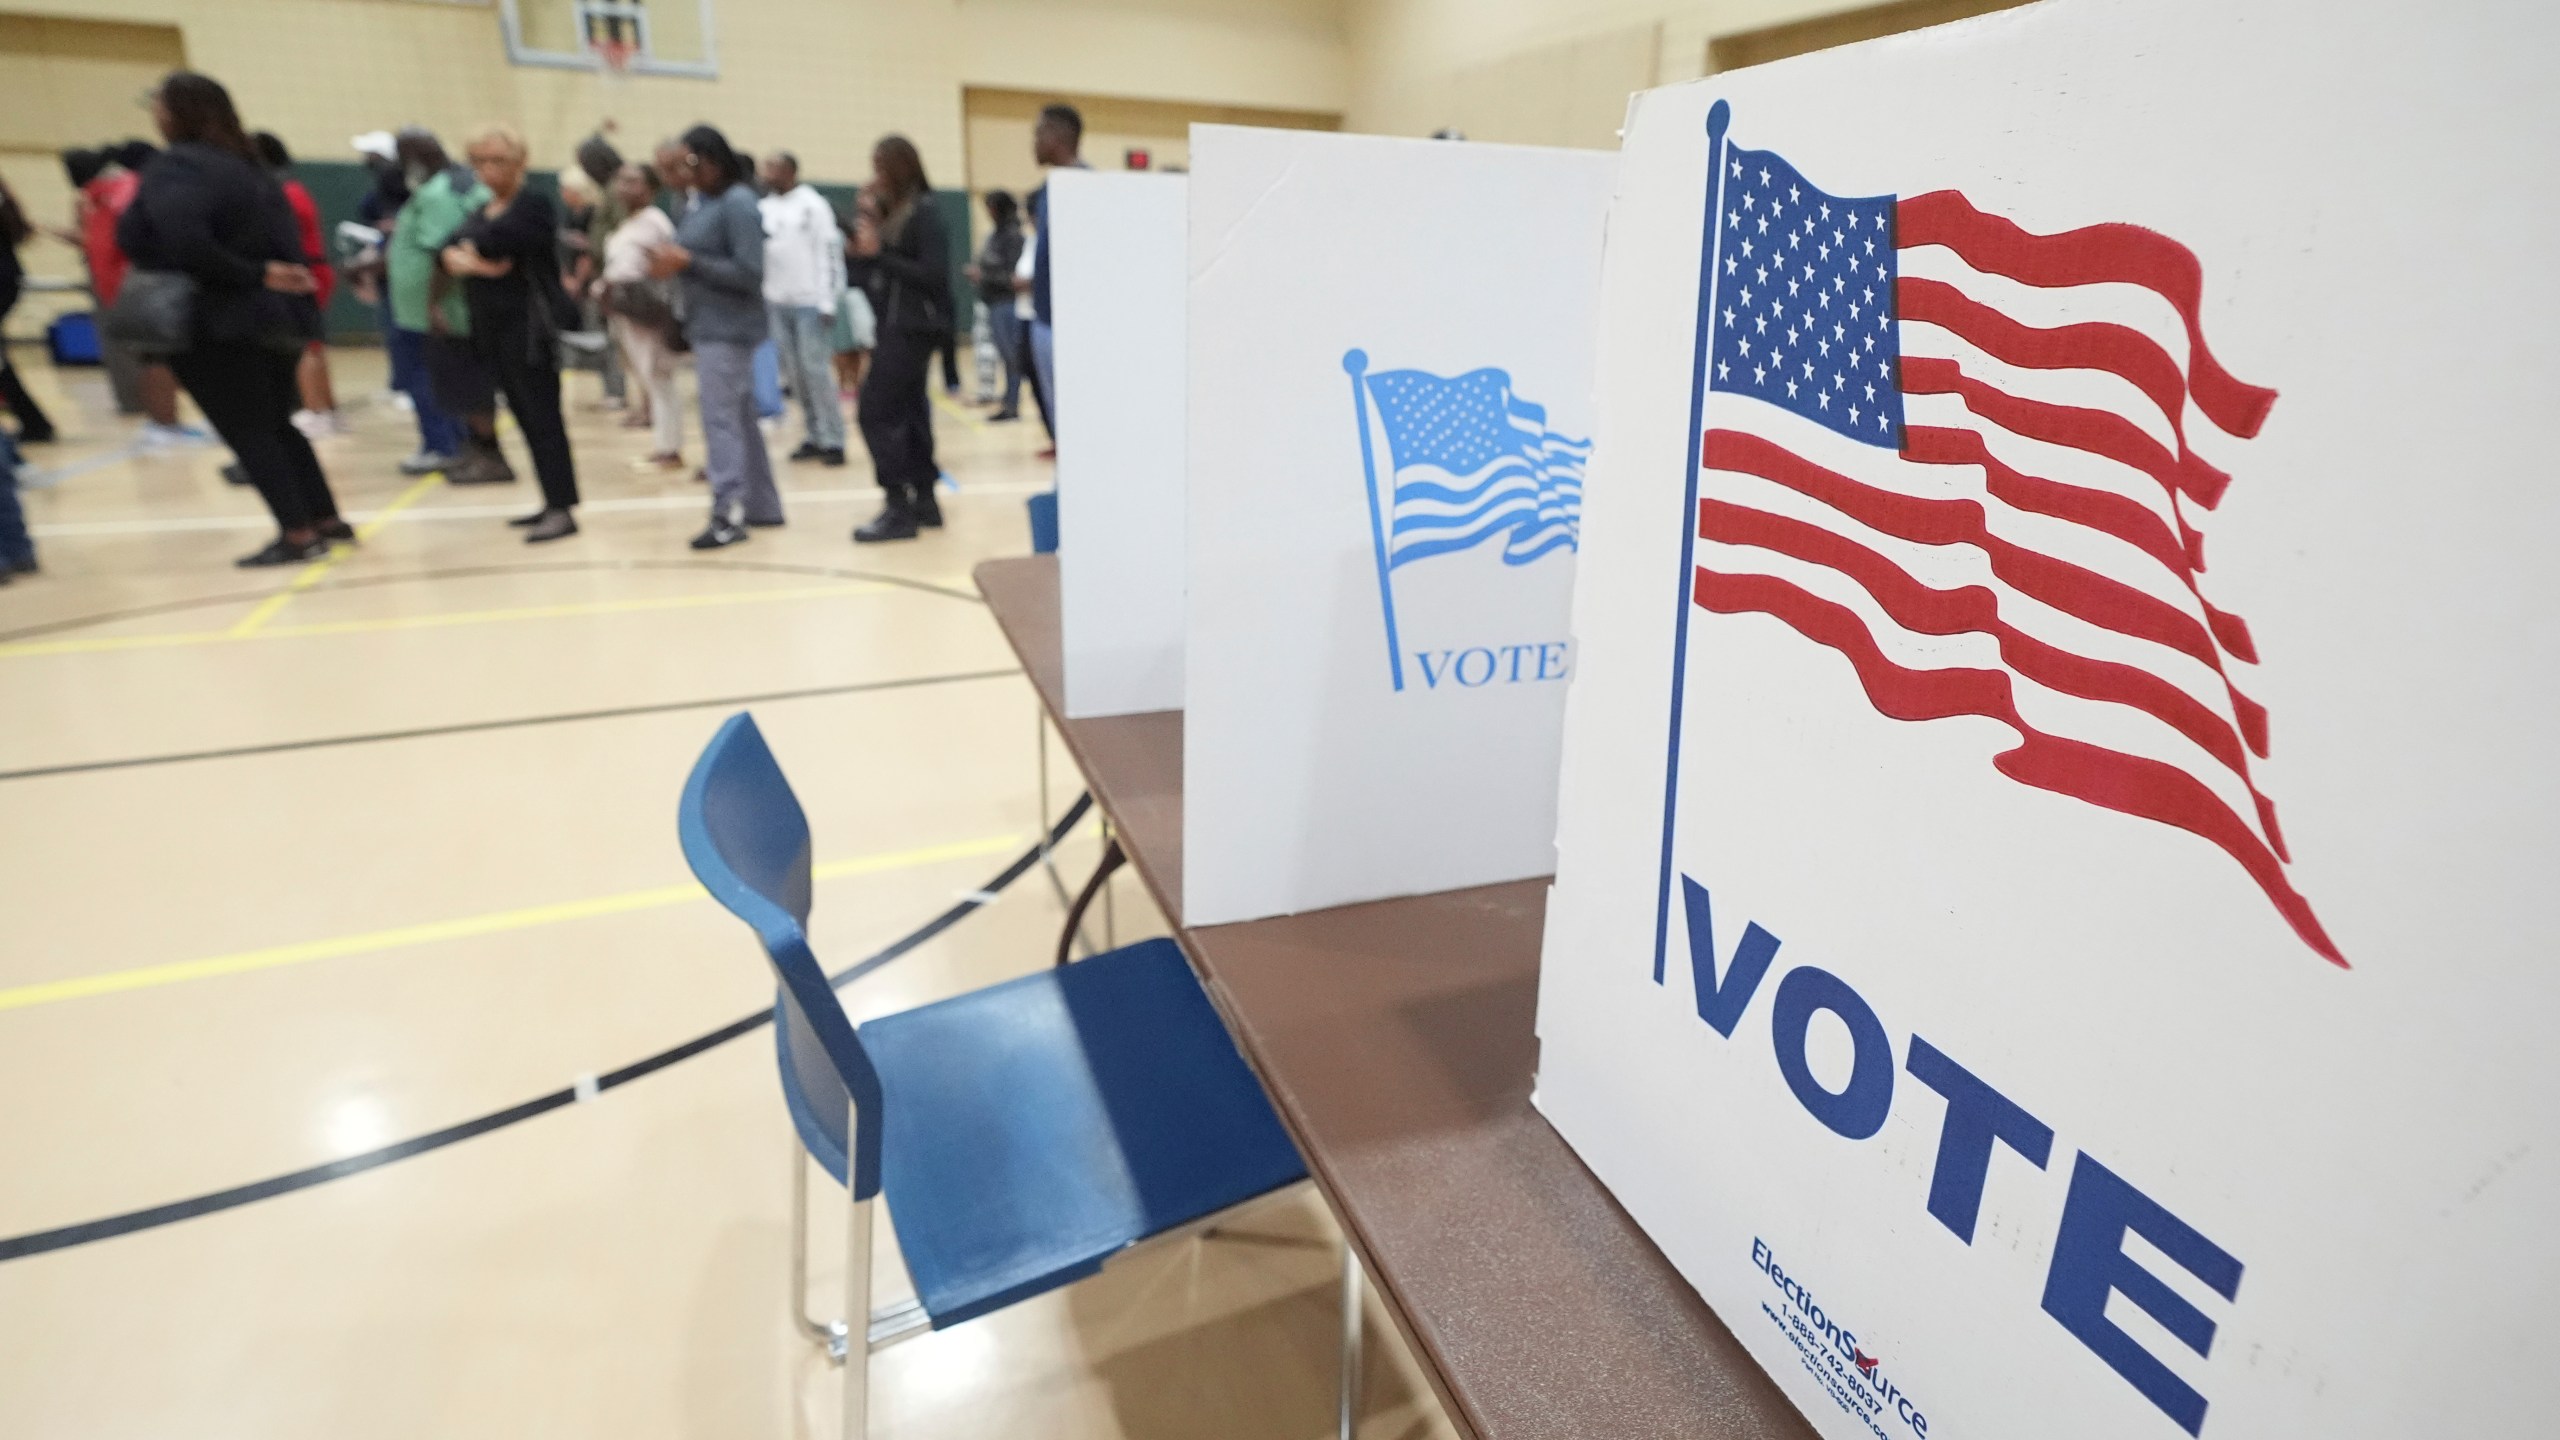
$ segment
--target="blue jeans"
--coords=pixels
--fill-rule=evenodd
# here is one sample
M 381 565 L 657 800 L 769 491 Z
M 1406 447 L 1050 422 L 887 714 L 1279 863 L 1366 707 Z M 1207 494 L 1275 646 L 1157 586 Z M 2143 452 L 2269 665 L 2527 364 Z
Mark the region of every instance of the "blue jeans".
M 754 348 L 752 360 L 752 391 L 755 414 L 759 419 L 770 419 L 783 415 L 785 406 L 782 395 L 778 352 L 774 342 L 769 338 Z
M 1003 364 L 1005 379 L 1000 411 L 1017 412 L 1022 376 L 1023 321 L 1010 302 L 988 302 L 986 309 L 990 324 L 991 338 Z
M 20 459 L 11 437 L 0 433 L 0 571 L 33 567 L 36 558 L 33 544 L 26 527 L 19 497 L 17 476 Z
M 832 367 L 834 317 L 811 306 L 768 305 L 771 336 L 783 369 L 788 375 L 806 416 L 806 437 L 808 444 L 823 450 L 841 450 L 845 444 L 844 417 Z
M 425 362 L 426 334 L 393 326 L 386 330 L 386 345 L 391 368 L 391 385 L 410 397 L 420 432 L 422 449 L 429 453 L 451 457 L 461 456 L 465 442 L 464 424 L 438 404 Z
M 1031 323 L 1032 353 L 1047 411 L 1051 433 L 1054 439 L 1059 403 L 1055 379 L 1053 326 L 1035 319 Z

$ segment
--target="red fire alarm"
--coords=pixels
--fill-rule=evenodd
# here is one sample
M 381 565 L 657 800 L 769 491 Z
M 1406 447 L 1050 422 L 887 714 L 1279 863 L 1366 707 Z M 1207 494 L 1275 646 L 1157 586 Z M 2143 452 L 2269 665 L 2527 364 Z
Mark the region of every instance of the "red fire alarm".
M 1151 169 L 1151 151 L 1145 148 L 1130 148 L 1125 150 L 1125 168 L 1132 171 L 1145 171 Z

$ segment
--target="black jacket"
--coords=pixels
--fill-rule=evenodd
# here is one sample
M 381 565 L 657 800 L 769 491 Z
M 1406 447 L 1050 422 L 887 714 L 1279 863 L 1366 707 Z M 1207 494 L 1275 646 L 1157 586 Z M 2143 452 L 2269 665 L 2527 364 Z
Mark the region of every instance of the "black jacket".
M 245 159 L 204 144 L 184 142 L 163 152 L 144 169 L 136 197 L 119 221 L 116 241 L 137 269 L 185 271 L 199 284 L 192 336 L 197 344 L 257 341 L 285 348 L 320 334 L 318 311 L 312 297 L 287 295 L 265 288 L 265 267 L 269 262 L 313 263 L 302 247 L 295 218 L 276 179 Z
M 1003 305 L 1010 308 L 1014 300 L 1013 279 L 1025 242 L 1024 233 L 1018 222 L 991 231 L 977 258 L 979 274 L 976 289 L 980 300 L 990 306 Z
M 903 231 L 893 240 L 884 236 L 879 255 L 853 264 L 869 271 L 865 283 L 881 328 L 948 333 L 954 329 L 948 242 L 934 195 L 929 191 L 917 197 Z
M 485 355 L 496 359 L 506 346 L 540 368 L 557 368 L 556 338 L 563 331 L 576 328 L 578 313 L 563 288 L 558 261 L 560 213 L 549 198 L 527 185 L 495 216 L 476 211 L 457 231 L 452 243 L 473 242 L 485 259 L 512 261 L 510 274 L 494 278 L 469 278 L 465 283 L 474 341 Z

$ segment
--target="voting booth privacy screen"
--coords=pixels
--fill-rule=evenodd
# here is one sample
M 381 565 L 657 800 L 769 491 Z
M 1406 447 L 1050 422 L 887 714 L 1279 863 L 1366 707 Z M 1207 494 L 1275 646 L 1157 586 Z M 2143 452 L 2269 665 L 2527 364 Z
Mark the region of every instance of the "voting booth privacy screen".
M 1190 184 L 1184 922 L 1202 925 L 1547 874 L 1553 868 L 1554 790 L 1565 688 L 1574 670 L 1569 611 L 1592 423 L 1593 317 L 1614 155 L 1202 125 L 1194 128 Z
M 1186 180 L 1180 176 L 1059 169 L 1047 181 L 1056 341 L 1061 624 L 1067 715 L 1077 718 L 1177 709 L 1183 705 Z
M 2283 1 L 2070 0 L 1642 95 L 1632 111 L 1610 226 L 1558 844 L 1540 995 L 1540 1107 L 1826 1437 L 2395 1437 L 2550 1433 L 2539 1338 L 2560 1296 L 2550 1224 L 2560 1209 L 2560 1055 L 2546 902 L 2560 843 L 2550 700 L 2560 689 L 2560 502 L 2545 449 L 2560 347 L 2549 181 L 2560 153 L 2546 14 Z

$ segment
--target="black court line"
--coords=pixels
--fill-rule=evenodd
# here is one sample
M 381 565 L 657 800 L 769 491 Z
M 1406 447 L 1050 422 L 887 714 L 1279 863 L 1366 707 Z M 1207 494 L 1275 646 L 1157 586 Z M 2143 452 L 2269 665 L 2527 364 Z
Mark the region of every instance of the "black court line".
M 914 578 L 865 570 L 776 562 L 625 559 L 621 560 L 474 566 L 384 575 L 334 576 L 300 593 L 306 595 L 428 581 L 506 575 L 608 571 L 732 571 L 874 582 L 980 605 L 985 603 L 980 595 Z M 45 622 L 0 633 L 0 645 L 102 624 L 234 604 L 252 604 L 272 598 L 280 591 L 271 588 L 150 604 Z
M 235 1208 L 355 1175 L 491 1133 L 577 1102 L 574 1085 L 372 1151 L 239 1186 L 149 1208 L 0 1240 L 0 1263 L 107 1240 Z M 838 989 L 915 950 L 979 909 L 1039 863 L 1046 852 L 1064 839 L 1092 806 L 1090 794 L 1080 796 L 1053 828 L 1046 841 L 1027 850 L 982 888 L 892 944 L 830 978 Z M 596 1078 L 598 1093 L 627 1084 L 750 1034 L 772 1021 L 769 1007 Z
M 0 771 L 0 782 L 425 738 L 526 728 L 712 708 L 927 687 L 1018 675 L 1019 669 L 1005 668 L 676 701 L 276 742 Z

